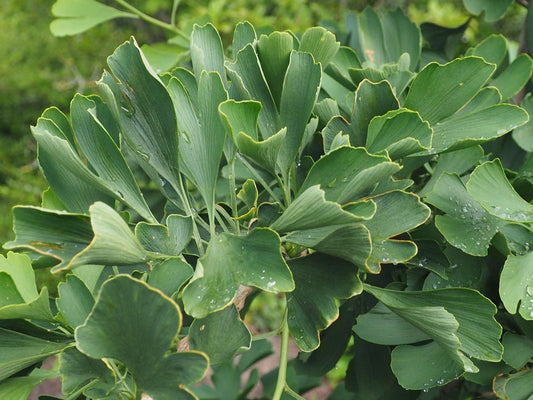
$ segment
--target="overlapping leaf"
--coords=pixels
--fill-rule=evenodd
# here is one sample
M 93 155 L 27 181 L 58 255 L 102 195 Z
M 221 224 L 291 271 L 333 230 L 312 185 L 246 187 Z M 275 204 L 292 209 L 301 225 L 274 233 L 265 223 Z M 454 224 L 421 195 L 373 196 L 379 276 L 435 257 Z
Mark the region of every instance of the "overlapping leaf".
M 296 289 L 287 295 L 288 324 L 292 337 L 301 350 L 308 352 L 314 350 L 320 345 L 318 332 L 329 326 L 339 315 L 337 299 L 346 299 L 362 292 L 362 284 L 357 274 L 355 266 L 342 260 L 317 253 L 304 257 L 293 259 L 288 262 L 294 278 Z M 328 285 L 322 284 L 326 280 L 330 281 Z
M 182 318 L 178 306 L 161 292 L 150 287 L 145 283 L 128 276 L 120 275 L 105 282 L 93 310 L 84 324 L 75 330 L 76 347 L 83 353 L 94 359 L 112 358 L 123 362 L 131 373 L 139 389 L 156 399 L 174 398 L 179 399 L 189 399 L 192 395 L 182 386 L 190 384 L 202 378 L 207 368 L 207 358 L 199 352 L 185 352 L 166 354 L 172 342 L 180 331 Z
M 410 389 L 421 389 L 441 385 L 454 379 L 466 371 L 474 372 L 478 369 L 467 356 L 489 361 L 500 361 L 504 349 L 500 343 L 501 327 L 494 318 L 496 307 L 478 292 L 468 289 L 443 289 L 434 291 L 412 292 L 402 292 L 365 285 L 366 290 L 388 307 L 377 306 L 367 314 L 358 318 L 358 323 L 353 329 L 366 340 L 384 344 L 400 344 L 392 353 L 392 368 L 401 385 Z M 404 344 L 425 341 L 429 337 L 435 342 L 421 346 L 404 346 Z M 430 364 L 438 354 L 440 361 L 438 368 Z M 409 364 L 418 366 L 416 372 Z
M 500 278 L 499 292 L 503 303 L 508 312 L 514 314 L 518 311 L 522 317 L 527 320 L 533 320 L 533 251 L 521 256 L 509 256 L 504 265 Z

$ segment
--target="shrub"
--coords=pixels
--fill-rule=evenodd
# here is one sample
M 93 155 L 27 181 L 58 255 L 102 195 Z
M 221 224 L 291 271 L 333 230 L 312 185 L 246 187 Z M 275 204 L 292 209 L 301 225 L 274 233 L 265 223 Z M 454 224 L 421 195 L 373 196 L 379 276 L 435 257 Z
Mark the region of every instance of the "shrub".
M 265 398 L 300 397 L 346 354 L 352 357 L 344 380 L 331 399 L 437 398 L 441 387 L 463 393 L 492 389 L 500 398 L 525 399 L 531 396 L 533 337 L 532 243 L 531 162 L 527 150 L 530 135 L 527 110 L 509 103 L 531 77 L 533 62 L 525 53 L 508 64 L 506 40 L 494 34 L 446 65 L 428 61 L 448 57 L 446 42 L 423 53 L 421 30 L 398 9 L 379 15 L 368 9 L 349 19 L 339 37 L 321 27 L 310 28 L 300 36 L 287 31 L 258 36 L 249 22 L 236 25 L 230 55 L 225 55 L 219 34 L 212 24 L 194 27 L 190 40 L 190 68 L 179 67 L 162 74 L 155 73 L 133 37 L 108 57 L 109 68 L 97 83 L 101 96 L 74 96 L 68 116 L 54 107 L 45 110 L 31 130 L 39 146 L 38 160 L 50 188 L 43 195 L 42 207 L 22 206 L 14 208 L 15 239 L 3 247 L 28 253 L 10 253 L 0 260 L 0 278 L 3 283 L 0 324 L 0 394 L 13 396 L 51 376 L 60 376 L 68 397 L 140 399 L 144 393 L 154 399 L 244 398 L 260 377 L 254 372 L 242 387 L 239 375 L 270 351 L 264 337 L 281 335 L 280 369 L 262 378 Z M 252 298 L 260 292 L 279 293 L 284 299 L 284 312 L 278 330 L 253 336 L 243 321 Z M 45 266 L 68 273 L 51 304 L 46 287 L 38 294 L 32 268 Z M 33 367 L 49 355 L 59 355 L 59 368 L 48 373 Z M 287 361 L 290 337 L 301 351 L 297 359 Z M 212 366 L 214 386 L 196 385 Z M 524 108 L 530 108 L 530 96 L 525 97 Z M 504 169 L 502 161 L 519 167 Z

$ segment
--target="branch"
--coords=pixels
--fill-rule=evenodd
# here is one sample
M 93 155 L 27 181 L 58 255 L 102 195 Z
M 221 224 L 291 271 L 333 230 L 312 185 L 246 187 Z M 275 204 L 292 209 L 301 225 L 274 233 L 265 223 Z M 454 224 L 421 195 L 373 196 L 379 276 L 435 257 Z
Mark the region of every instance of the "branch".
M 530 7 L 529 6 L 528 1 L 526 0 L 516 0 L 517 3 L 522 6 L 526 8 Z

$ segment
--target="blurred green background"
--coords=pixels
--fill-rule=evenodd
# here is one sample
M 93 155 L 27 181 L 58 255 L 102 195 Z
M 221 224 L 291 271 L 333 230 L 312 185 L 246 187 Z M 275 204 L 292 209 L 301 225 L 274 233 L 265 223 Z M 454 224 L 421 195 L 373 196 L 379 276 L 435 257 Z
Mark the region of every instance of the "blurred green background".
M 75 37 L 53 37 L 48 28 L 53 18 L 50 10 L 54 0 L 2 0 L 0 11 L 0 102 L 0 244 L 13 238 L 11 208 L 17 204 L 39 205 L 41 192 L 46 186 L 35 161 L 36 148 L 29 129 L 45 108 L 54 105 L 67 112 L 70 100 L 76 92 L 87 94 L 95 91 L 95 83 L 105 66 L 106 57 L 133 33 L 140 44 L 160 42 L 166 39 L 164 31 L 141 21 L 128 19 L 110 21 Z M 248 19 L 256 28 L 283 30 L 288 29 L 300 32 L 325 20 L 342 24 L 345 13 L 361 11 L 366 5 L 381 9 L 402 7 L 416 23 L 428 21 L 450 27 L 462 25 L 469 17 L 460 0 L 363 0 L 359 1 L 339 0 L 271 0 L 259 2 L 252 0 L 185 0 L 180 3 L 177 21 L 180 28 L 187 32 L 191 30 L 194 23 L 212 21 L 219 30 L 225 43 L 230 42 L 235 23 Z M 493 32 L 502 32 L 509 38 L 518 41 L 523 25 L 525 10 L 515 3 L 505 17 L 492 26 L 474 18 L 465 34 L 465 40 L 471 44 Z M 167 20 L 173 0 L 133 0 L 129 2 L 146 13 Z M 117 6 L 112 0 L 105 0 L 105 4 Z

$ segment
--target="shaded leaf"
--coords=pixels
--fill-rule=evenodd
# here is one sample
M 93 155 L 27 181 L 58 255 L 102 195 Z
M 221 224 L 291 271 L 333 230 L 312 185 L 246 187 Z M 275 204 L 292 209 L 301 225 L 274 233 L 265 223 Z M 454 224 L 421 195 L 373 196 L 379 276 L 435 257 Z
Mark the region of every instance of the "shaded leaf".
M 475 15 L 479 15 L 484 12 L 484 17 L 487 22 L 493 22 L 497 20 L 503 16 L 509 7 L 512 3 L 512 0 L 463 0 L 464 5 L 469 12 Z
M 191 278 L 194 272 L 192 267 L 182 259 L 173 257 L 175 258 L 169 258 L 155 265 L 149 275 L 147 283 L 151 286 L 160 290 L 166 295 L 170 297 L 180 290 L 183 285 Z
M 83 281 L 74 275 L 68 275 L 65 282 L 60 283 L 58 286 L 58 290 L 59 296 L 56 300 L 57 307 L 63 317 L 71 327 L 75 328 L 78 326 L 83 324 L 94 306 L 94 300 L 93 296 Z
M 194 320 L 189 329 L 189 343 L 191 349 L 202 351 L 209 357 L 210 365 L 216 365 L 232 360 L 235 355 L 242 351 L 250 348 L 251 344 L 251 335 L 245 324 L 239 317 L 237 310 L 235 306 L 230 306 L 213 313 L 204 318 Z
M 8 379 L 0 383 L 0 397 L 4 399 L 15 400 L 27 400 L 33 389 L 46 380 L 58 377 L 58 373 L 56 371 L 52 371 L 39 369 L 34 369 L 29 375 Z
M 135 236 L 146 251 L 151 252 L 160 257 L 171 256 L 179 256 L 191 239 L 193 228 L 191 218 L 180 215 L 172 214 L 167 217 L 166 222 L 166 226 L 162 225 L 150 224 L 141 222 L 135 226 Z
M 288 323 L 290 332 L 292 337 L 301 350 L 308 351 L 316 349 L 320 344 L 318 331 L 323 330 L 336 320 L 339 314 L 336 299 L 349 298 L 362 292 L 362 285 L 352 264 L 318 253 L 287 261 L 293 274 L 296 288 L 293 292 L 287 294 Z M 330 284 L 324 285 L 326 279 Z
M 533 390 L 531 386 L 531 381 L 533 378 L 533 370 L 529 369 L 508 375 L 499 376 L 495 378 L 494 385 L 494 393 L 499 397 L 506 400 L 530 400 L 533 395 Z

